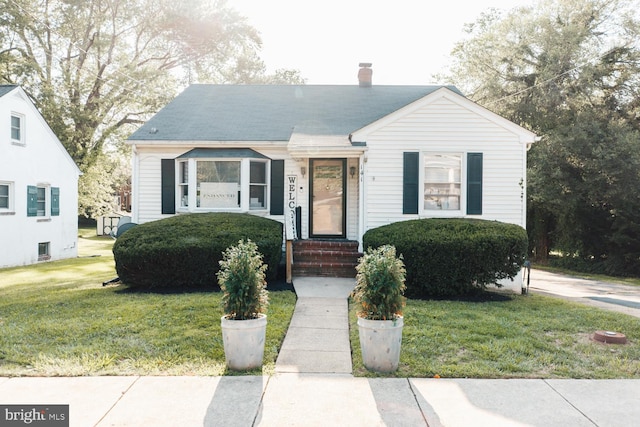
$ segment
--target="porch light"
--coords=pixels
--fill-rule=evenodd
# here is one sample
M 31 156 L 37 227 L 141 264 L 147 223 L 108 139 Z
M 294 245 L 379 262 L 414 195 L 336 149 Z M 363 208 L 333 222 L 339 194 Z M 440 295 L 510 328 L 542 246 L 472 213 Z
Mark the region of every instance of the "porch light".
M 304 166 L 303 165 L 300 169 L 301 174 L 303 178 L 305 177 L 306 173 L 306 167 Z
M 354 177 L 356 173 L 356 168 L 355 166 L 351 166 L 349 169 L 349 171 L 351 178 L 355 178 Z

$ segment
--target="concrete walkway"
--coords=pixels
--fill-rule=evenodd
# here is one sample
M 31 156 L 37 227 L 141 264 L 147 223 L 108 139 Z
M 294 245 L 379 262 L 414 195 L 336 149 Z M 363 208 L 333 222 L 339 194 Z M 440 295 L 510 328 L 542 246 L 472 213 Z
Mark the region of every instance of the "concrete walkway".
M 276 363 L 276 373 L 315 373 L 352 374 L 352 369 L 348 317 L 348 297 L 355 285 L 354 279 L 295 278 L 294 287 L 298 298 L 292 319 Z
M 69 425 L 74 427 L 99 426 L 161 427 L 166 426 L 306 426 L 492 426 L 621 426 L 638 426 L 640 418 L 640 380 L 444 379 L 420 378 L 356 378 L 351 375 L 351 364 L 346 299 L 354 284 L 353 280 L 311 279 L 294 279 L 298 300 L 293 319 L 276 364 L 276 373 L 271 376 L 175 377 L 142 377 L 0 378 L 0 426 L 5 425 L 3 404 L 70 404 Z M 536 287 L 542 280 L 542 274 L 535 278 Z

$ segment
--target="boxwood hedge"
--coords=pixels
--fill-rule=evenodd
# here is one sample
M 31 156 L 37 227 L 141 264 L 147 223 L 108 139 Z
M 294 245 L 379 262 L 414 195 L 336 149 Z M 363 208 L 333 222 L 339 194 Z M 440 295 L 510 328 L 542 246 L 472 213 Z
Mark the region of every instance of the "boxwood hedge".
M 499 285 L 497 281 L 507 278 L 513 278 L 519 271 L 524 262 L 528 243 L 526 231 L 520 226 L 493 221 L 473 219 L 421 219 L 395 223 L 370 230 L 363 237 L 364 249 L 390 244 L 395 246 L 398 253 L 403 255 L 407 272 L 406 279 L 406 296 L 417 298 L 466 296 L 475 293 L 491 284 Z
M 179 215 L 138 225 L 130 229 L 116 240 L 113 249 L 117 274 L 122 282 L 133 287 L 141 288 L 184 287 L 200 287 L 218 288 L 216 275 L 223 252 L 229 247 L 236 244 L 242 239 L 250 239 L 256 243 L 265 263 L 268 265 L 267 280 L 275 279 L 282 254 L 282 224 L 276 221 L 248 214 L 224 213 L 200 213 L 196 214 Z

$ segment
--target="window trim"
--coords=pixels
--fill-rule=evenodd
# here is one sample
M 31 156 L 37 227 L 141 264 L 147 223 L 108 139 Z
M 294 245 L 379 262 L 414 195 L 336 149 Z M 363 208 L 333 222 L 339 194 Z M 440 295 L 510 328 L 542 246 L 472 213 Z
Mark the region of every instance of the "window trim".
M 26 145 L 25 132 L 26 134 L 25 121 L 25 115 L 20 113 L 15 112 L 11 112 L 10 127 L 10 137 L 12 144 L 22 146 Z M 14 128 L 13 121 L 14 118 L 16 118 L 20 121 L 20 125 L 18 130 L 19 132 L 19 138 L 17 139 L 13 137 L 13 132 Z

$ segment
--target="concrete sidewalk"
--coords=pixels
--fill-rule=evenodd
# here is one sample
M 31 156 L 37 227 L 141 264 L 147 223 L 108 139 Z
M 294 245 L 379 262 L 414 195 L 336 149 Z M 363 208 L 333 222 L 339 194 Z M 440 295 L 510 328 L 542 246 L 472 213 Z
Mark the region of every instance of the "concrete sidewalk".
M 70 426 L 84 427 L 91 426 L 154 426 L 240 426 L 464 426 L 637 426 L 640 419 L 640 380 L 502 380 L 357 378 L 344 374 L 302 374 L 287 373 L 270 376 L 180 377 L 136 377 L 0 378 L 0 404 L 70 404 Z
M 347 297 L 355 284 L 353 279 L 300 278 L 294 280 L 298 300 L 291 324 L 276 363 L 276 373 L 270 376 L 178 377 L 140 377 L 0 378 L 0 404 L 70 404 L 70 426 L 133 426 L 137 427 L 186 426 L 406 426 L 638 426 L 640 418 L 640 380 L 442 379 L 422 378 L 356 378 L 351 375 L 351 351 L 348 336 Z M 0 412 L 0 427 L 4 419 Z

